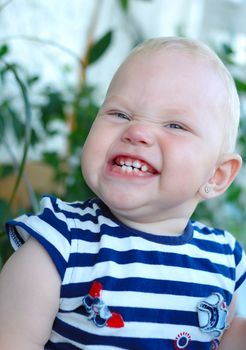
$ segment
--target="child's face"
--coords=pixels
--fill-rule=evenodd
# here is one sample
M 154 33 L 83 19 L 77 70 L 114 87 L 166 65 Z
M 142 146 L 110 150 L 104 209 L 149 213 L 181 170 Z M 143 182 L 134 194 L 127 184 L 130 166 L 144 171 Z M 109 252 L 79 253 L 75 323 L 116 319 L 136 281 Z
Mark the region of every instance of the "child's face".
M 168 52 L 142 53 L 134 56 L 123 65 L 113 80 L 105 100 L 92 127 L 83 151 L 82 162 L 83 173 L 88 184 L 92 189 L 111 209 L 116 216 L 142 222 L 152 222 L 190 216 L 200 199 L 199 190 L 213 174 L 220 154 L 223 134 L 223 127 L 219 111 L 214 106 L 220 99 L 223 93 L 222 84 L 213 69 L 191 55 L 173 50 Z

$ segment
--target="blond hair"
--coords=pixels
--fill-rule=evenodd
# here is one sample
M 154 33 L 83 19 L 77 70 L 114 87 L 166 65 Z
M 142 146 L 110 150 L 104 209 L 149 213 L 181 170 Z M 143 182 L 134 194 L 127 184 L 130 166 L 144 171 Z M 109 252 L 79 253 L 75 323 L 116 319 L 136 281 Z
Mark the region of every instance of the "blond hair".
M 173 49 L 178 49 L 185 50 L 198 56 L 202 57 L 208 61 L 206 62 L 213 64 L 225 87 L 225 92 L 226 92 L 224 100 L 222 113 L 225 114 L 223 151 L 226 153 L 232 153 L 235 148 L 237 137 L 240 118 L 240 103 L 235 83 L 229 71 L 221 60 L 213 50 L 203 43 L 199 41 L 180 37 L 160 37 L 156 38 L 150 39 L 136 46 L 126 59 L 126 61 L 133 56 L 143 52 L 150 52 L 154 50 Z

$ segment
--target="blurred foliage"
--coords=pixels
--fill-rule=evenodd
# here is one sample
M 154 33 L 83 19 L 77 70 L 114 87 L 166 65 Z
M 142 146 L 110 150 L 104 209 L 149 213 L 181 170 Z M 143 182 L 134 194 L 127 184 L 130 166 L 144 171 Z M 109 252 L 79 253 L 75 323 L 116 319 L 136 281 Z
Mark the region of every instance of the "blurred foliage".
M 64 142 L 64 152 L 59 152 L 55 150 L 47 150 L 41 152 L 41 160 L 53 169 L 54 184 L 62 186 L 63 191 L 61 197 L 68 201 L 87 198 L 93 194 L 86 185 L 81 175 L 80 164 L 80 154 L 87 135 L 99 108 L 97 101 L 97 91 L 96 86 L 92 86 L 87 82 L 86 75 L 87 68 L 99 60 L 106 51 L 111 47 L 114 33 L 109 31 L 96 41 L 90 39 L 85 53 L 81 59 L 77 60 L 81 73 L 78 85 L 57 87 L 39 85 L 41 77 L 29 75 L 27 67 L 21 67 L 14 63 L 9 62 L 10 50 L 8 43 L 4 43 L 0 48 L 0 86 L 2 93 L 0 97 L 0 147 L 8 153 L 12 164 L 0 164 L 0 181 L 11 174 L 17 174 L 17 180 L 8 200 L 0 198 L 0 270 L 3 263 L 12 252 L 4 232 L 4 223 L 7 219 L 25 212 L 38 210 L 38 198 L 41 194 L 35 193 L 24 172 L 24 167 L 28 147 L 34 148 L 48 141 L 51 145 L 55 137 L 63 134 Z M 218 199 L 202 203 L 196 211 L 195 217 L 214 226 L 225 227 L 234 233 L 243 242 L 243 234 L 246 228 L 246 189 L 240 176 L 224 196 Z M 228 45 L 222 45 L 219 54 L 234 75 L 238 90 L 242 100 L 246 95 L 246 82 L 240 79 L 240 75 L 234 74 L 236 64 L 233 59 L 234 53 L 232 48 Z M 11 204 L 18 187 L 18 181 L 21 177 L 25 178 L 29 190 L 30 204 L 28 208 L 21 208 L 15 209 Z M 244 115 L 241 120 L 239 140 L 239 150 L 246 161 L 246 116 Z M 19 147 L 23 148 L 23 155 L 20 161 L 15 158 L 9 139 L 14 139 Z M 124 0 L 118 0 L 123 15 L 129 22 L 128 10 L 130 1 Z M 134 37 L 134 45 L 144 38 L 140 29 L 135 27 Z M 9 90 L 9 84 L 14 85 L 18 88 Z
M 4 224 L 7 219 L 27 211 L 38 211 L 38 194 L 30 187 L 30 207 L 14 209 L 11 205 L 17 191 L 20 178 L 25 176 L 24 167 L 26 161 L 27 149 L 47 142 L 52 143 L 52 139 L 62 132 L 65 144 L 63 154 L 58 151 L 42 151 L 41 160 L 53 169 L 53 180 L 57 188 L 60 183 L 62 190 L 62 197 L 68 201 L 78 199 L 78 192 L 81 199 L 87 198 L 93 194 L 85 183 L 81 175 L 80 164 L 80 157 L 81 149 L 98 110 L 98 105 L 96 101 L 96 87 L 89 85 L 85 78 L 86 69 L 101 57 L 111 44 L 113 33 L 109 31 L 97 41 L 89 44 L 84 57 L 80 63 L 83 77 L 77 86 L 59 89 L 53 86 L 37 87 L 40 77 L 36 76 L 29 76 L 25 69 L 14 64 L 8 63 L 9 47 L 5 42 L 0 48 L 0 85 L 1 91 L 9 91 L 6 95 L 2 94 L 0 100 L 0 148 L 9 154 L 12 164 L 6 164 L 0 163 L 0 181 L 13 173 L 17 174 L 16 182 L 8 201 L 0 197 L 0 270 L 3 263 L 11 253 L 11 249 L 4 231 Z M 16 145 L 23 148 L 22 162 L 16 159 L 8 136 L 16 141 Z M 15 84 L 19 86 L 19 91 L 11 88 L 11 93 L 8 84 L 15 76 Z M 34 127 L 34 118 L 38 121 L 40 127 Z M 35 101 L 31 103 L 29 98 L 35 94 Z
M 240 172 L 237 178 L 224 195 L 215 199 L 201 203 L 194 214 L 194 218 L 199 220 L 206 221 L 209 225 L 226 229 L 232 232 L 246 248 L 246 234 L 245 236 L 246 228 L 246 185 L 245 179 L 246 167 L 246 83 L 245 78 L 240 68 L 235 62 L 236 53 L 232 46 L 227 43 L 223 43 L 216 51 L 219 56 L 232 74 L 234 78 L 241 102 L 241 116 L 238 140 L 238 151 L 241 155 L 244 163 Z M 243 75 L 244 79 L 241 78 Z

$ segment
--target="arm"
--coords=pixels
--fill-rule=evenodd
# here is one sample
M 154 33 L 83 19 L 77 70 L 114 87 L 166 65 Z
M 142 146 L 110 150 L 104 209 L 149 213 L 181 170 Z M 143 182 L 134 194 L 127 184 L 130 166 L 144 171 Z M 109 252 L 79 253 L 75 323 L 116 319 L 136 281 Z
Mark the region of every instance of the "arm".
M 236 310 L 236 306 L 237 298 L 236 294 L 235 294 L 232 300 L 231 304 L 229 308 L 229 320 L 230 327 L 224 332 L 220 345 L 219 349 L 222 350 L 233 350 L 231 349 L 240 350 L 245 350 L 246 348 L 246 319 L 239 317 L 235 316 Z
M 245 350 L 246 348 L 246 319 L 239 317 L 235 317 L 232 322 L 229 329 L 225 331 L 225 332 L 222 338 L 221 344 L 219 348 L 221 350 L 233 350 L 231 349 L 240 350 Z
M 35 240 L 30 238 L 9 260 L 4 267 L 0 275 L 0 350 L 11 350 L 15 349 L 22 350 L 43 350 L 45 344 L 49 338 L 53 322 L 59 307 L 59 298 L 61 281 L 57 271 L 51 259 L 41 245 Z

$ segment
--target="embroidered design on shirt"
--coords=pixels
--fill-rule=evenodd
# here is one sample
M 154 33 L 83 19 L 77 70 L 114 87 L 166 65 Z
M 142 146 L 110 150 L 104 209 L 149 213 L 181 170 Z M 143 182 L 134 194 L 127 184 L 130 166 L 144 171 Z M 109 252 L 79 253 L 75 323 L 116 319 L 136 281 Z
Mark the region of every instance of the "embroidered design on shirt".
M 97 281 L 95 281 L 90 289 L 89 293 L 82 299 L 83 305 L 84 305 L 88 315 L 88 319 L 94 322 L 97 327 L 102 327 L 106 326 L 112 328 L 119 328 L 124 327 L 124 321 L 121 315 L 118 313 L 111 312 L 108 307 L 104 302 L 101 297 L 101 292 L 103 288 L 101 284 Z
M 176 350 L 183 349 L 187 349 L 190 343 L 191 339 L 191 337 L 189 333 L 187 332 L 180 332 L 176 337 L 174 341 L 174 347 Z
M 210 350 L 218 350 L 219 348 L 219 340 L 217 339 L 213 339 L 215 340 L 212 340 L 210 348 Z
M 198 311 L 198 317 L 200 329 L 202 332 L 209 333 L 215 338 L 220 337 L 225 329 L 228 328 L 227 319 L 228 312 L 226 303 L 224 299 L 220 293 L 214 293 L 210 295 L 210 296 L 198 303 L 197 307 Z

